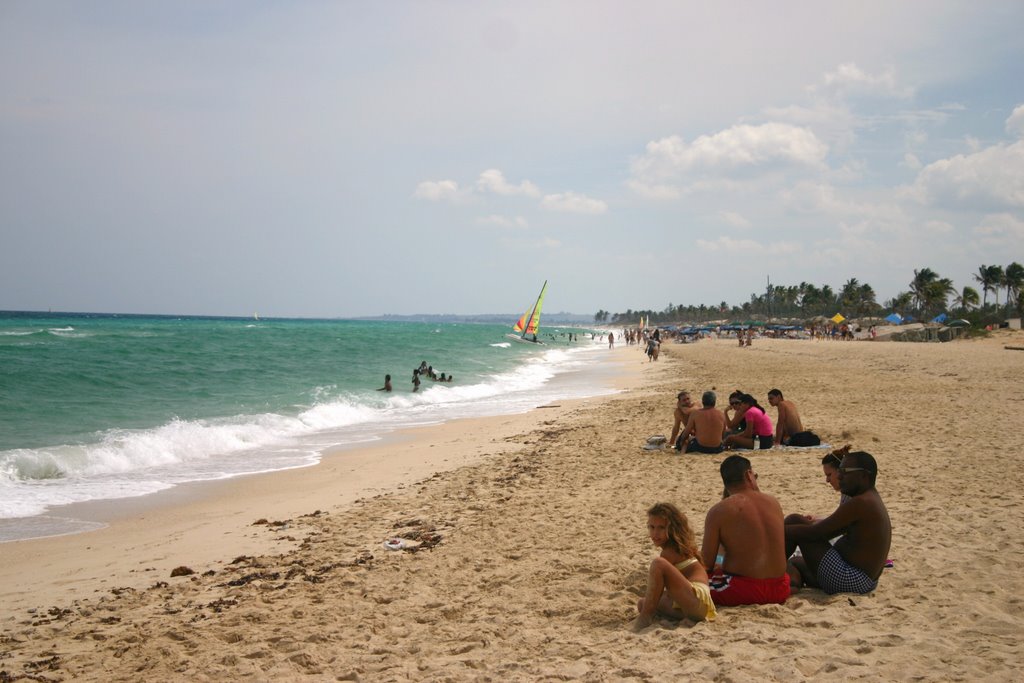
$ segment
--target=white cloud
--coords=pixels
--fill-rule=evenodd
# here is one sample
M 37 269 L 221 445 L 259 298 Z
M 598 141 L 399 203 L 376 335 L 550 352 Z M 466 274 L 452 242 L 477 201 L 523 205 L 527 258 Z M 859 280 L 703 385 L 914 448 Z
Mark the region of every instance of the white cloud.
M 980 224 L 973 229 L 974 234 L 978 235 L 982 243 L 1011 246 L 1017 250 L 1024 241 L 1024 218 L 1008 213 L 986 215 Z
M 461 193 L 457 182 L 452 180 L 443 180 L 439 181 L 424 181 L 418 184 L 414 193 L 414 197 L 431 201 L 440 201 L 444 200 L 453 201 L 457 200 L 461 195 Z
M 508 249 L 553 250 L 560 248 L 562 243 L 559 240 L 545 236 L 539 239 L 532 240 L 507 238 L 501 240 L 500 242 L 503 247 Z
M 929 135 L 925 132 L 920 130 L 913 130 L 906 133 L 904 137 L 907 147 L 919 147 L 927 143 Z
M 626 181 L 626 186 L 641 196 L 649 199 L 664 200 L 678 198 L 682 193 L 680 189 L 671 185 L 659 184 L 650 184 L 642 180 L 633 178 Z
M 901 165 L 910 169 L 917 170 L 921 169 L 923 165 L 916 155 L 908 152 L 904 156 L 903 161 Z
M 585 195 L 573 192 L 566 192 L 546 195 L 541 202 L 542 207 L 549 210 L 585 214 L 604 214 L 608 209 L 606 202 L 588 197 Z
M 825 90 L 842 95 L 846 94 L 906 98 L 914 94 L 912 88 L 898 86 L 893 68 L 888 68 L 880 74 L 874 75 L 867 73 L 851 61 L 838 66 L 835 71 L 825 74 L 823 81 Z
M 1007 120 L 1005 126 L 1007 132 L 1019 138 L 1024 138 L 1024 104 L 1017 106 Z
M 932 234 L 948 235 L 953 233 L 955 230 L 954 226 L 947 222 L 936 220 L 929 220 L 924 223 L 925 231 Z
M 528 221 L 522 216 L 511 217 L 495 214 L 478 218 L 479 223 L 485 225 L 496 225 L 502 227 L 524 229 L 529 227 Z
M 718 217 L 725 223 L 734 227 L 746 229 L 752 227 L 752 223 L 742 215 L 736 212 L 723 210 L 718 213 Z
M 497 169 L 489 169 L 482 172 L 477 182 L 477 188 L 482 191 L 488 191 L 502 195 L 524 195 L 534 197 L 541 195 L 538 187 L 526 179 L 517 185 L 513 185 L 508 182 L 501 171 Z
M 929 164 L 919 174 L 910 194 L 923 203 L 933 205 L 954 205 L 981 208 L 1024 207 L 1024 140 L 1009 145 L 996 145 L 968 155 L 959 155 Z
M 647 144 L 648 156 L 667 161 L 680 170 L 689 170 L 695 168 L 731 168 L 762 165 L 782 162 L 821 168 L 828 149 L 809 129 L 776 122 L 757 125 L 738 125 L 711 136 L 700 136 L 687 146 L 680 136 L 674 136 Z
M 817 97 L 815 102 L 809 106 L 797 105 L 766 108 L 763 112 L 766 117 L 774 121 L 783 122 L 811 129 L 821 139 L 829 145 L 843 149 L 853 144 L 856 138 L 855 131 L 866 124 L 864 120 L 855 114 L 844 104 Z
M 631 163 L 632 178 L 627 181 L 627 186 L 642 195 L 653 198 L 672 198 L 680 195 L 681 190 L 673 185 L 689 174 L 727 174 L 736 170 L 769 169 L 779 166 L 796 166 L 824 170 L 828 147 L 810 129 L 785 123 L 773 122 L 759 125 L 737 125 L 710 136 L 700 136 L 688 145 L 681 136 L 675 135 L 649 142 L 646 146 L 644 155 L 634 159 Z
M 776 242 L 769 245 L 764 245 L 754 240 L 748 239 L 735 239 L 728 236 L 721 236 L 715 240 L 696 239 L 696 245 L 703 250 L 713 252 L 752 252 L 774 254 L 786 254 L 799 252 L 801 248 L 799 244 L 794 242 Z

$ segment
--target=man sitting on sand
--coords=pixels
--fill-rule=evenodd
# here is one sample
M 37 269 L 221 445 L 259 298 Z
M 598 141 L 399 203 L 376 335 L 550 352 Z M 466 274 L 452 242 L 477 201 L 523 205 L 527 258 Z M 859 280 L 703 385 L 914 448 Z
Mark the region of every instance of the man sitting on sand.
M 790 593 L 790 578 L 787 573 L 783 513 L 780 505 L 775 498 L 759 491 L 756 473 L 752 472 L 750 460 L 742 456 L 732 454 L 722 462 L 720 469 L 727 496 L 709 510 L 706 516 L 701 556 L 706 567 L 714 567 L 720 545 L 725 550 L 721 571 L 716 571 L 709 582 L 712 598 L 716 605 L 768 604 L 785 602 Z
M 705 391 L 702 396 L 702 408 L 691 412 L 688 417 L 686 426 L 680 438 L 683 443 L 691 434 L 695 437 L 690 440 L 686 447 L 686 453 L 695 452 L 713 454 L 723 452 L 722 440 L 725 429 L 725 419 L 723 413 L 715 408 L 717 398 L 714 391 Z
M 820 438 L 811 431 L 805 431 L 796 406 L 792 401 L 784 399 L 782 393 L 779 389 L 775 388 L 768 392 L 768 403 L 778 409 L 778 418 L 775 431 L 774 444 L 798 447 L 808 447 L 820 445 Z
M 685 390 L 677 394 L 677 402 L 674 412 L 674 423 L 668 443 L 678 451 L 682 450 L 683 442 L 682 438 L 677 440 L 683 425 L 688 421 L 689 414 L 697 408 L 692 403 L 689 392 Z
M 792 519 L 784 526 L 788 555 L 799 547 L 803 557 L 793 558 L 789 570 L 795 586 L 806 585 L 819 587 L 828 594 L 845 593 L 865 594 L 875 590 L 889 551 L 891 542 L 891 524 L 886 508 L 875 487 L 878 469 L 874 458 L 867 451 L 849 452 L 842 460 L 838 469 L 840 491 L 848 497 L 831 516 L 814 523 Z M 842 533 L 833 546 L 828 539 Z

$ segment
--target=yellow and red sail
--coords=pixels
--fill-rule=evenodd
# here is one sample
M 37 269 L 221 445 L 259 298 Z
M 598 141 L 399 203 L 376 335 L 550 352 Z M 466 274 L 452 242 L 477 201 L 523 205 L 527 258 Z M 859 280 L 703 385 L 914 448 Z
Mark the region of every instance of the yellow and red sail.
M 536 335 L 539 330 L 539 324 L 543 299 L 546 291 L 547 281 L 545 281 L 540 294 L 532 309 L 526 311 L 517 322 L 513 328 L 516 333 L 521 333 L 524 337 L 528 335 Z

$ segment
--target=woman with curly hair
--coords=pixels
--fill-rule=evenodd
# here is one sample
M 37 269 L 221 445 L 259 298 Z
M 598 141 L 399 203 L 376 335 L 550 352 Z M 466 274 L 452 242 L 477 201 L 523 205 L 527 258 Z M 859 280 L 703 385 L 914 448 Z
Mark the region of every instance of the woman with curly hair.
M 637 605 L 639 613 L 631 626 L 634 631 L 639 631 L 651 624 L 656 613 L 675 619 L 712 620 L 717 616 L 708 586 L 708 575 L 701 561 L 694 534 L 685 515 L 675 506 L 670 503 L 658 503 L 648 510 L 647 528 L 652 541 L 662 552 L 650 565 L 647 590 L 644 598 L 640 599 Z

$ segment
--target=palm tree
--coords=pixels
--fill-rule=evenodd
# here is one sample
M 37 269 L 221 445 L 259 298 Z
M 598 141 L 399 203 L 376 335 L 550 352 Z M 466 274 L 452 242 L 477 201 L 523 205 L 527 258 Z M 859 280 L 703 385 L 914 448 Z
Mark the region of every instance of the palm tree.
M 864 283 L 858 289 L 858 299 L 856 308 L 858 317 L 863 317 L 868 312 L 877 309 L 878 305 L 876 299 L 876 295 L 870 284 Z
M 958 309 L 965 312 L 971 308 L 977 306 L 980 300 L 978 292 L 973 288 L 969 286 L 965 286 L 962 290 L 954 296 L 953 303 Z
M 836 302 L 836 297 L 832 289 L 829 285 L 824 285 L 819 291 L 819 301 L 822 305 L 822 314 L 827 313 L 829 308 L 833 307 Z
M 1004 268 L 1003 279 L 1003 284 L 1006 289 L 1008 306 L 1012 302 L 1019 305 L 1021 291 L 1024 286 L 1024 266 L 1017 262 L 1013 262 Z
M 987 266 L 986 269 L 991 291 L 995 294 L 995 305 L 998 309 L 999 303 L 998 299 L 999 293 L 999 289 L 1004 279 L 1003 267 L 996 265 L 992 266 Z
M 973 275 L 973 279 L 981 285 L 982 289 L 982 307 L 987 306 L 987 294 L 992 288 L 993 283 L 991 281 L 988 271 L 989 266 L 982 264 L 979 268 L 977 273 Z
M 926 293 L 925 309 L 929 314 L 939 312 L 946 308 L 948 296 L 957 294 L 951 278 L 938 278 L 928 286 Z
M 914 277 L 910 285 L 910 290 L 914 301 L 919 311 L 924 311 L 929 300 L 929 291 L 938 279 L 938 274 L 929 268 L 925 267 L 919 271 L 914 268 Z
M 853 315 L 859 301 L 859 294 L 860 282 L 855 278 L 850 278 L 843 286 L 839 294 L 839 303 L 841 307 L 845 308 L 849 314 Z
M 911 306 L 913 299 L 913 295 L 909 292 L 900 292 L 893 298 L 886 302 L 886 307 L 891 309 L 902 316 L 905 316 L 906 312 Z
M 803 282 L 799 286 L 799 294 L 797 301 L 803 317 L 807 317 L 807 311 L 808 307 L 812 307 L 819 302 L 821 296 L 821 292 L 815 285 Z

